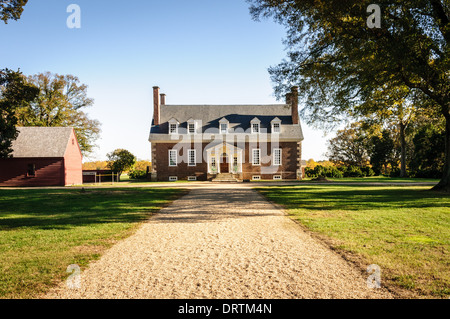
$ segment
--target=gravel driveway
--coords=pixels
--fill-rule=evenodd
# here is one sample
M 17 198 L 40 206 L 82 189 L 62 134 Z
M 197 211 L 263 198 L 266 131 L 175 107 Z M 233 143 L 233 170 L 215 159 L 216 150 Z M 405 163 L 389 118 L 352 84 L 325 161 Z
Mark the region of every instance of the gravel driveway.
M 63 284 L 49 293 L 46 298 L 147 298 L 151 299 L 180 298 L 198 299 L 203 298 L 239 299 L 244 298 L 392 298 L 385 289 L 368 289 L 365 276 L 324 245 L 309 235 L 254 190 L 233 185 L 220 185 L 194 189 L 187 195 L 157 213 L 132 236 L 120 242 L 106 252 L 100 260 L 92 263 L 88 269 L 81 274 L 81 289 L 69 289 Z

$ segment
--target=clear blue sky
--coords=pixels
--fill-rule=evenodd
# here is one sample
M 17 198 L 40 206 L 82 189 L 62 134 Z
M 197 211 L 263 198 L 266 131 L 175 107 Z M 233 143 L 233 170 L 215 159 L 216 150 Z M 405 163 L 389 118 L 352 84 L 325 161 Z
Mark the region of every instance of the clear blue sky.
M 191 1 L 175 0 L 134 0 L 128 1 L 106 0 L 30 0 L 20 20 L 9 22 L 7 26 L 0 22 L 0 33 L 3 47 L 0 51 L 1 68 L 20 69 L 26 75 L 49 71 L 60 74 L 72 74 L 78 76 L 81 82 L 89 86 L 88 96 L 95 100 L 94 106 L 87 110 L 90 117 L 97 119 L 102 123 L 101 139 L 96 142 L 99 146 L 88 160 L 106 160 L 106 153 L 118 148 L 128 149 L 141 159 L 150 159 L 150 146 L 148 138 L 152 115 L 152 86 L 158 85 L 167 96 L 167 104 L 265 104 L 278 103 L 274 97 L 267 68 L 280 62 L 286 55 L 281 41 L 285 34 L 283 27 L 271 21 L 256 22 L 251 19 L 247 3 L 243 0 L 195 0 Z M 303 159 L 321 159 L 326 151 L 326 139 L 321 131 L 314 131 L 303 122 L 304 140 Z M 67 6 L 73 3 L 81 6 L 81 29 L 69 29 L 65 24 L 70 14 L 66 12 Z

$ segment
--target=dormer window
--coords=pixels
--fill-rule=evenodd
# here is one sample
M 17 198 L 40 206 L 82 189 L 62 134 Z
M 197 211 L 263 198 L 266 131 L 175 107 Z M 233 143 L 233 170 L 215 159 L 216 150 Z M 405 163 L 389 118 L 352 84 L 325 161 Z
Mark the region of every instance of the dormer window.
M 195 132 L 195 123 L 188 123 L 188 130 L 189 134 L 194 134 Z
M 226 134 L 228 131 L 228 124 L 224 123 L 226 124 L 220 124 L 220 133 L 222 134 Z
M 169 122 L 169 134 L 173 135 L 178 134 L 178 130 L 179 124 L 177 120 L 173 119 L 172 118 Z
M 259 134 L 260 132 L 260 123 L 261 123 L 259 119 L 258 118 L 254 118 L 251 122 L 251 130 L 252 134 Z
M 187 130 L 188 134 L 195 134 L 196 132 L 196 124 L 195 120 L 191 119 L 189 121 L 188 119 L 187 126 Z
M 222 118 L 219 122 L 219 130 L 220 134 L 227 134 L 229 130 L 229 122 L 226 118 Z
M 278 118 L 274 118 L 276 119 L 272 120 L 271 125 L 272 123 L 272 133 L 281 133 L 281 120 Z

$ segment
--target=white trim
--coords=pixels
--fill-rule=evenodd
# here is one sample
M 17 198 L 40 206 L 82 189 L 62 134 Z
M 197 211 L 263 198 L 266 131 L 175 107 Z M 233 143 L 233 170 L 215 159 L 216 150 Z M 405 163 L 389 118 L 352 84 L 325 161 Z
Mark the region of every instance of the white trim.
M 253 175 L 252 178 L 252 180 L 261 180 L 261 176 L 259 175 Z
M 188 152 L 188 157 L 187 162 L 188 160 L 188 165 L 189 167 L 193 167 L 197 165 L 196 154 L 196 150 L 194 149 L 189 149 Z M 194 161 L 195 162 L 191 163 L 191 158 L 192 158 L 191 154 L 193 151 L 193 157 Z
M 194 122 L 190 122 L 192 123 L 188 123 L 187 126 L 188 126 L 187 129 L 187 133 L 191 135 L 195 134 L 196 132 L 196 123 Z M 193 132 L 191 132 L 191 130 L 190 126 L 193 125 Z
M 251 129 L 251 133 L 254 134 L 259 134 L 261 131 L 261 122 L 256 116 L 250 123 Z M 258 132 L 255 132 L 254 127 L 254 125 L 257 125 L 258 129 Z
M 178 177 L 176 176 L 169 176 L 169 181 L 172 182 L 178 181 Z
M 189 176 L 188 179 L 188 181 L 197 181 L 197 177 L 195 176 Z
M 177 135 L 178 133 L 178 128 L 179 130 L 178 123 L 169 123 L 169 134 L 172 135 Z M 172 126 L 175 126 L 175 132 L 172 131 Z
M 276 123 L 272 123 L 272 129 L 271 133 L 276 134 L 280 134 L 281 132 L 281 122 L 274 122 Z M 275 130 L 275 125 L 278 125 L 278 131 Z
M 273 149 L 273 166 L 281 166 L 282 164 L 282 149 L 280 148 L 275 148 L 277 149 Z M 280 154 L 279 155 L 279 163 L 277 163 L 276 158 L 276 153 L 278 150 Z
M 169 159 L 168 157 L 169 164 L 168 162 L 169 166 L 170 167 L 177 167 L 178 165 L 178 151 L 176 150 L 169 150 Z M 175 153 L 175 165 L 171 165 L 171 153 L 175 152 L 173 153 Z
M 282 180 L 282 176 L 280 175 L 274 175 L 273 178 L 273 180 Z
M 252 165 L 255 166 L 261 166 L 261 149 L 252 149 Z M 255 151 L 258 151 L 258 163 L 255 163 Z
M 220 134 L 228 134 L 229 130 L 229 124 L 227 123 L 220 123 L 219 126 Z M 227 126 L 226 127 L 225 132 L 224 131 L 222 128 L 223 125 Z

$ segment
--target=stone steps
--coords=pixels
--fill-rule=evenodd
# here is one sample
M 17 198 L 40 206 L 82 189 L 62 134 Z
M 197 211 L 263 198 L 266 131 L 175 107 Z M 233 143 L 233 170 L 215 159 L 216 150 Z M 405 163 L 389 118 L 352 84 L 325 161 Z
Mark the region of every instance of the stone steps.
M 211 181 L 214 182 L 238 182 L 238 179 L 234 177 L 234 175 L 230 173 L 226 173 L 222 174 L 217 174 L 215 178 Z

